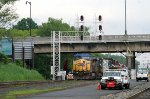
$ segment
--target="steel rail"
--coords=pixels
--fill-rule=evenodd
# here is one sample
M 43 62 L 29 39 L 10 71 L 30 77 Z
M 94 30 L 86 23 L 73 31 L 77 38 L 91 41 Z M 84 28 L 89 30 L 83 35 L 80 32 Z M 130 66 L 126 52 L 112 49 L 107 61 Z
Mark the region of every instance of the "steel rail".
M 6 88 L 14 86 L 25 85 L 30 85 L 33 84 L 31 85 L 36 84 L 49 83 L 61 82 L 63 81 L 56 80 L 58 81 L 48 80 L 46 81 L 19 81 L 5 82 L 0 82 L 0 88 Z
M 146 92 L 149 90 L 150 90 L 150 87 L 147 88 L 142 90 L 136 93 L 131 96 L 130 96 L 127 98 L 125 99 L 137 99 L 135 98 Z

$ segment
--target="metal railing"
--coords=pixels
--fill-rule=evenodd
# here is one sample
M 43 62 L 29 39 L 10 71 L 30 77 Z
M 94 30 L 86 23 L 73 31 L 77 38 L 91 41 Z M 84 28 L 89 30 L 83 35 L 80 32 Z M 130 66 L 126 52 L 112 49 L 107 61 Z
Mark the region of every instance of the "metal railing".
M 95 41 L 95 43 L 99 42 L 97 43 L 112 42 L 135 42 L 150 41 L 150 34 L 130 35 L 102 35 L 102 39 L 99 39 L 99 35 L 96 36 L 88 34 L 89 33 L 81 32 L 70 32 L 72 31 L 68 32 L 68 31 L 66 32 L 61 32 L 60 41 L 60 43 L 94 43 Z M 35 44 L 47 44 L 51 43 L 52 39 L 51 41 L 51 37 L 27 37 L 29 38 L 14 39 L 14 41 L 24 41 L 24 42 L 28 41 L 28 42 L 30 41 L 34 43 Z M 83 37 L 81 40 L 81 35 L 83 35 Z

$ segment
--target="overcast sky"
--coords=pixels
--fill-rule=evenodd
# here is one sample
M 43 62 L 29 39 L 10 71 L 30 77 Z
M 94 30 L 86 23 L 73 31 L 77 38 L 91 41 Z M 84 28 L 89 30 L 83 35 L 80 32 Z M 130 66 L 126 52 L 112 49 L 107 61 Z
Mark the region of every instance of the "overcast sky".
M 40 25 L 44 22 L 47 22 L 49 16 L 50 17 L 60 19 L 62 18 L 64 22 L 66 22 L 71 25 L 76 25 L 77 20 L 77 16 L 84 15 L 85 19 L 85 25 L 89 27 L 93 27 L 94 25 L 95 17 L 99 15 L 102 15 L 103 19 L 102 26 L 103 26 L 103 30 L 105 35 L 111 35 L 109 34 L 116 35 L 123 35 L 125 30 L 125 0 L 29 0 L 32 4 L 32 17 L 34 21 Z M 127 14 L 127 33 L 130 34 L 150 34 L 150 0 L 126 0 L 127 2 L 127 10 L 126 8 Z M 26 0 L 21 0 L 15 3 L 16 10 L 19 15 L 20 19 L 29 17 L 30 13 L 30 6 L 29 4 L 25 5 Z M 140 55 L 139 58 L 143 56 L 144 55 Z
M 103 19 L 103 22 L 101 23 L 103 27 L 104 34 L 114 34 L 112 35 L 119 34 L 124 34 L 125 20 L 125 0 L 29 0 L 32 4 L 32 17 L 36 23 L 40 24 L 43 22 L 47 22 L 48 18 L 49 17 L 58 18 L 58 19 L 62 18 L 64 22 L 66 22 L 71 25 L 76 25 L 77 20 L 77 16 L 84 15 L 85 19 L 85 25 L 89 27 L 93 27 L 94 25 L 94 18 L 99 15 L 102 15 Z M 149 34 L 150 32 L 150 12 L 149 14 L 150 8 L 150 0 L 126 0 L 127 2 L 127 10 L 126 8 L 127 14 L 127 30 L 128 34 Z M 25 5 L 26 0 L 21 0 L 17 2 L 16 1 L 15 7 L 16 5 L 16 10 L 19 15 L 20 19 L 29 17 L 30 12 L 30 6 L 29 4 Z

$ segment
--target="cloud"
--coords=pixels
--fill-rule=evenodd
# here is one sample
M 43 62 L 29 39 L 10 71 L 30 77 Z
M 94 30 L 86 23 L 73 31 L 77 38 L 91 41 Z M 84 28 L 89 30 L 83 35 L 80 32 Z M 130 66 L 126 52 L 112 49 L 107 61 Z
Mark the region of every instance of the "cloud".
M 125 0 L 28 0 L 32 2 L 32 18 L 33 18 L 40 24 L 47 21 L 49 16 L 50 17 L 56 18 L 60 19 L 61 18 L 68 23 L 72 25 L 76 23 L 77 16 L 84 15 L 85 17 L 86 25 L 89 26 L 93 26 L 94 18 L 95 16 L 102 15 L 103 19 L 103 24 L 104 32 L 107 34 L 124 34 L 124 30 L 125 18 L 124 13 L 125 15 Z M 127 2 L 127 10 L 126 8 L 127 14 L 127 26 L 128 32 L 132 34 L 133 32 L 134 34 L 141 33 L 146 33 L 150 32 L 149 27 L 150 20 L 149 22 L 150 15 L 149 10 L 149 8 L 150 0 L 126 0 Z M 26 5 L 25 2 L 27 0 L 21 0 L 16 3 L 17 10 L 18 8 L 17 12 L 21 18 L 29 17 L 29 5 Z

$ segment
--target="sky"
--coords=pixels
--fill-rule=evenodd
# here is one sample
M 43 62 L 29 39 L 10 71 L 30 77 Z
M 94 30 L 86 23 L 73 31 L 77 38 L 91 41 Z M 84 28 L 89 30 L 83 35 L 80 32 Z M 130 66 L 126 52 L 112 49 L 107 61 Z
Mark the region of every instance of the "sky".
M 27 0 L 32 3 L 31 9 L 31 16 L 35 22 L 39 24 L 39 25 L 45 22 L 47 22 L 48 18 L 51 17 L 58 19 L 63 19 L 63 21 L 71 25 L 76 26 L 77 26 L 77 17 L 81 16 L 82 14 L 85 18 L 85 26 L 87 26 L 94 30 L 95 23 L 94 25 L 94 23 L 96 18 L 100 15 L 101 15 L 103 19 L 101 23 L 97 22 L 97 25 L 102 25 L 104 34 L 113 35 L 119 34 L 117 35 L 123 35 L 125 30 L 125 0 Z M 149 10 L 150 8 L 149 3 L 150 5 L 150 0 L 126 0 L 126 4 L 127 22 L 127 33 L 130 34 L 146 34 L 150 33 L 150 15 Z M 15 3 L 16 12 L 18 13 L 20 19 L 22 18 L 26 18 L 30 16 L 30 6 L 29 4 L 25 5 L 26 0 L 20 0 Z M 98 28 L 98 26 L 95 27 Z
M 91 28 L 92 32 L 93 30 L 94 32 L 96 27 L 98 30 L 98 25 L 102 25 L 104 35 L 124 35 L 125 31 L 125 0 L 27 0 L 32 3 L 31 10 L 31 16 L 34 21 L 40 25 L 45 22 L 47 22 L 48 18 L 51 17 L 58 19 L 63 19 L 63 22 L 65 22 L 73 26 L 77 26 L 77 19 L 80 15 L 84 15 L 85 21 L 84 25 Z M 150 12 L 149 14 L 150 8 L 150 0 L 126 0 L 126 4 L 127 22 L 127 34 L 149 34 L 150 32 Z M 19 16 L 19 20 L 23 18 L 26 18 L 30 16 L 30 6 L 29 4 L 25 5 L 26 0 L 20 0 L 15 3 L 15 9 Z M 101 15 L 103 19 L 101 23 L 97 21 L 97 25 L 95 25 L 96 18 L 100 15 Z M 138 55 L 139 58 L 143 56 L 144 55 Z

